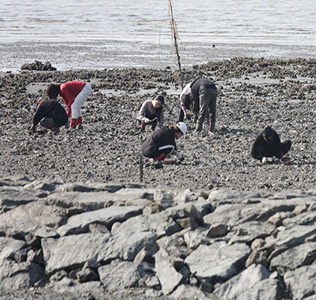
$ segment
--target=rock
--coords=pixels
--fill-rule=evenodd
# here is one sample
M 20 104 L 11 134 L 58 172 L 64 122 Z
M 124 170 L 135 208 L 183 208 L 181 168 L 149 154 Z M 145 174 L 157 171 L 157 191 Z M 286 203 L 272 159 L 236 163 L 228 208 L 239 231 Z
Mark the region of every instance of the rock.
M 208 236 L 206 237 L 213 238 L 223 236 L 225 236 L 227 233 L 227 226 L 228 225 L 219 223 L 216 223 L 212 224 L 206 234 Z
M 171 298 L 179 300 L 189 300 L 194 299 L 205 300 L 210 299 L 210 298 L 206 296 L 203 292 L 196 288 L 189 285 L 181 284 L 170 296 Z
M 204 278 L 208 278 L 212 280 L 227 279 L 231 278 L 239 272 L 244 266 L 246 259 L 250 253 L 250 248 L 244 244 L 240 244 L 228 245 L 224 242 L 217 242 L 210 245 L 202 245 L 194 251 L 185 259 L 185 263 L 187 263 L 190 269 L 191 273 L 196 273 L 196 276 Z
M 67 223 L 63 226 L 59 227 L 57 231 L 59 235 L 63 236 L 72 234 L 83 233 L 87 232 L 89 225 L 95 223 L 106 225 L 109 230 L 113 223 L 123 221 L 142 212 L 143 207 L 137 206 L 116 207 L 112 206 L 112 207 L 96 210 L 97 211 L 86 212 L 69 218 Z
M 308 243 L 305 243 L 292 248 L 271 259 L 270 266 L 271 270 L 279 269 L 288 270 L 294 270 L 302 266 L 307 265 L 311 265 L 316 259 L 316 242 L 312 242 Z
M 315 280 L 316 272 L 316 265 L 312 265 L 310 266 L 303 266 L 297 269 L 286 272 L 284 276 L 284 281 L 287 287 L 291 293 L 291 296 L 295 299 L 307 299 L 308 296 L 316 295 L 316 284 Z
M 227 281 L 214 291 L 214 292 L 218 297 L 226 299 L 238 299 L 242 300 L 255 299 L 264 299 L 269 300 L 273 299 L 278 300 L 284 299 L 283 298 L 280 282 L 277 280 L 269 278 L 270 274 L 263 266 L 257 265 L 251 265 L 251 266 L 236 276 Z
M 46 274 L 50 275 L 62 269 L 74 269 L 81 266 L 81 267 L 88 261 L 93 261 L 97 267 L 100 260 L 98 255 L 106 245 L 108 243 L 110 236 L 109 234 L 79 234 L 68 236 L 58 238 L 60 239 L 47 238 L 43 238 L 42 241 L 43 255 L 46 266 Z
M 17 263 L 12 260 L 5 259 L 1 262 L 0 269 L 0 290 L 16 290 L 24 288 L 28 288 L 34 286 L 38 282 L 44 279 L 45 277 L 43 268 L 36 264 L 27 262 Z
M 18 234 L 22 237 L 29 233 L 34 232 L 38 229 L 45 226 L 55 228 L 65 221 L 66 217 L 66 213 L 64 209 L 52 206 L 45 205 L 39 202 L 31 202 L 31 203 L 17 207 L 11 210 L 4 214 L 0 215 L 0 231 L 8 236 L 12 236 Z
M 142 273 L 141 266 L 135 263 L 131 262 L 127 262 L 113 261 L 111 264 L 99 267 L 98 272 L 100 276 L 100 280 L 106 289 L 110 291 L 114 291 L 118 289 L 135 287 L 138 283 L 143 274 Z
M 13 239 L 12 238 L 0 237 L 0 264 L 4 259 L 11 258 L 11 259 L 14 258 L 15 253 L 17 252 L 24 247 L 25 247 L 26 243 L 22 241 Z
M 176 271 L 171 263 L 170 263 L 168 255 L 166 251 L 162 249 L 155 254 L 155 267 L 156 273 L 161 285 L 163 294 L 167 295 L 174 291 L 178 285 L 179 285 L 183 278 L 181 274 Z

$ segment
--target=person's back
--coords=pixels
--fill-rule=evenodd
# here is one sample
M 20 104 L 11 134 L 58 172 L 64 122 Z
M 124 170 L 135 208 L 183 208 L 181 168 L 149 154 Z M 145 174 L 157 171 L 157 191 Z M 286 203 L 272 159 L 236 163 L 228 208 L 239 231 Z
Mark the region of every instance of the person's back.
M 279 136 L 277 132 L 269 126 L 266 126 L 263 131 L 259 134 L 252 145 L 251 154 L 252 157 L 259 160 L 261 162 L 265 162 L 267 157 L 275 157 L 281 159 L 289 150 L 291 146 L 291 141 L 289 140 L 281 142 Z

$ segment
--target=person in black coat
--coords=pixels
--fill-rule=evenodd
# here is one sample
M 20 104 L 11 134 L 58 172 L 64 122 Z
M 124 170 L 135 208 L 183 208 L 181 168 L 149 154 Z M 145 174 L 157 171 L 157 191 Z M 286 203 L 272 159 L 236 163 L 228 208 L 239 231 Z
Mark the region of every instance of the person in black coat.
M 279 136 L 276 131 L 269 126 L 266 126 L 263 131 L 259 134 L 253 144 L 251 151 L 251 156 L 256 159 L 261 163 L 267 163 L 267 157 L 275 157 L 281 160 L 285 154 L 290 150 L 291 145 L 291 141 L 287 140 L 281 143 Z
M 59 129 L 59 127 L 67 124 L 68 120 L 68 116 L 65 110 L 60 103 L 55 100 L 40 98 L 37 102 L 37 109 L 35 114 L 33 118 L 32 127 L 31 125 L 30 133 L 35 133 L 37 124 L 40 123 L 40 125 L 56 133 Z
M 182 122 L 176 123 L 176 125 L 165 127 L 160 128 L 154 131 L 143 143 L 141 147 L 141 152 L 145 157 L 152 158 L 156 161 L 162 161 L 170 154 L 176 155 L 179 160 L 182 161 L 183 157 L 181 153 L 177 151 L 176 140 L 182 137 L 184 138 L 187 131 L 187 126 Z
M 181 108 L 179 116 L 179 121 L 182 122 L 184 118 L 184 115 L 188 117 L 187 112 L 192 106 L 192 110 L 195 116 L 194 120 L 195 126 L 195 132 L 201 132 L 204 120 L 210 116 L 209 128 L 211 133 L 213 133 L 215 129 L 216 113 L 217 88 L 213 82 L 207 79 L 203 78 L 199 78 L 187 84 L 183 90 L 180 95 Z

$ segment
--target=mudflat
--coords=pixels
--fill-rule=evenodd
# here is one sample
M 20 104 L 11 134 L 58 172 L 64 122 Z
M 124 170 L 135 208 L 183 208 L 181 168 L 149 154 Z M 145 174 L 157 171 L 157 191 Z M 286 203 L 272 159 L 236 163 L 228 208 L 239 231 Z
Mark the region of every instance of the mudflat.
M 94 70 L 51 71 L 23 70 L 17 73 L 5 72 L 1 74 L 0 82 L 1 104 L 1 163 L 0 172 L 1 176 L 23 174 L 32 179 L 42 179 L 56 175 L 66 182 L 100 181 L 105 182 L 140 182 L 140 146 L 143 139 L 152 132 L 149 128 L 142 134 L 135 117 L 143 101 L 161 93 L 165 94 L 166 104 L 164 110 L 166 126 L 177 123 L 180 106 L 181 78 L 178 71 L 167 66 L 162 68 L 121 68 Z M 308 190 L 314 188 L 316 142 L 314 136 L 315 128 L 316 58 L 271 59 L 248 57 L 238 57 L 200 64 L 182 68 L 183 85 L 198 77 L 205 77 L 214 81 L 218 88 L 216 133 L 213 137 L 209 135 L 206 125 L 200 135 L 193 134 L 194 125 L 191 120 L 184 120 L 190 129 L 185 140 L 179 140 L 177 144 L 185 158 L 182 163 L 164 166 L 161 170 L 154 169 L 150 160 L 143 159 L 143 182 L 149 186 L 171 186 L 194 189 L 205 188 L 224 188 L 240 190 L 251 190 L 264 189 L 278 191 L 291 189 Z M 94 92 L 83 105 L 83 130 L 71 130 L 64 126 L 57 135 L 45 134 L 27 135 L 36 107 L 36 99 L 45 96 L 45 90 L 49 83 L 62 83 L 71 80 L 82 80 L 90 83 Z M 257 135 L 268 124 L 279 133 L 281 139 L 289 139 L 293 142 L 289 153 L 291 165 L 284 165 L 276 161 L 263 165 L 250 157 L 251 146 Z

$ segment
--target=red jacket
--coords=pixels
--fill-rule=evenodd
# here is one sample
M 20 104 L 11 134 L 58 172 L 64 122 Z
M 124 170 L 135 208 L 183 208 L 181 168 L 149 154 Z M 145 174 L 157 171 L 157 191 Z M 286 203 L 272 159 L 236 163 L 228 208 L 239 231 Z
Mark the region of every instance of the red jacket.
M 67 111 L 67 115 L 70 116 L 71 116 L 71 105 L 73 104 L 74 100 L 84 87 L 86 84 L 85 82 L 79 81 L 70 81 L 60 85 L 60 95 L 62 98 L 68 109 Z

